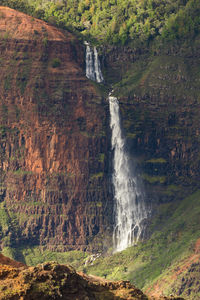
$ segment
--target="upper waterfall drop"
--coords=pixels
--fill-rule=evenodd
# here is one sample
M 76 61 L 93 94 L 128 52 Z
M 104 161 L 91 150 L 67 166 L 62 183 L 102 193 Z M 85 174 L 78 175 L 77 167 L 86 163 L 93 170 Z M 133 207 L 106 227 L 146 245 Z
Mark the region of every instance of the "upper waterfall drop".
M 98 83 L 103 82 L 104 79 L 101 71 L 100 62 L 98 57 L 98 53 L 96 47 L 94 47 L 94 67 L 96 80 Z
M 116 97 L 109 95 L 110 121 L 110 126 L 112 133 L 112 138 L 111 142 L 114 153 L 113 164 L 113 173 L 112 178 L 114 189 L 115 205 L 114 209 L 115 217 L 115 224 L 113 236 L 113 244 L 115 252 L 123 250 L 132 245 L 136 244 L 141 236 L 143 229 L 143 222 L 147 217 L 147 212 L 144 201 L 144 196 L 136 175 L 132 171 L 130 165 L 130 159 L 125 149 L 125 144 L 126 142 L 121 130 L 120 119 L 119 103 Z
M 103 82 L 104 79 L 101 71 L 100 62 L 98 57 L 98 53 L 96 47 L 95 47 L 92 49 L 87 41 L 83 43 L 86 45 L 86 77 L 90 79 L 99 83 Z
M 90 47 L 88 43 L 86 42 L 85 41 L 86 49 L 86 77 L 94 81 L 95 81 L 95 74 L 94 67 L 93 52 Z

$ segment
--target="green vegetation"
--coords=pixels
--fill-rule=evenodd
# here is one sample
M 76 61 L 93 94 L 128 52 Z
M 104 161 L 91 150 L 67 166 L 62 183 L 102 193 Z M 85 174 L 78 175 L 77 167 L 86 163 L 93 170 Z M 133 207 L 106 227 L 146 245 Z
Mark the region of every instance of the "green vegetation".
M 103 163 L 105 158 L 105 154 L 104 153 L 100 153 L 102 154 L 99 154 L 99 161 Z
M 28 83 L 29 76 L 31 71 L 31 63 L 32 63 L 31 59 L 23 58 L 26 59 L 26 63 L 25 61 L 22 67 L 18 69 L 17 78 L 16 77 L 17 81 L 17 84 L 19 87 L 21 94 L 23 95 L 25 91 L 26 87 Z
M 57 68 L 61 66 L 61 62 L 59 58 L 54 58 L 51 63 L 51 65 L 53 68 Z
M 17 216 L 8 209 L 6 205 L 5 201 L 4 201 L 0 203 L 0 235 L 1 245 L 3 249 L 3 253 L 7 256 L 11 257 L 16 258 L 15 255 L 18 251 L 13 248 L 12 247 L 15 242 L 15 240 L 13 240 L 13 236 L 14 236 L 19 233 L 18 231 L 19 227 L 17 219 Z M 4 187 L 0 187 L 0 191 L 4 190 Z
M 16 249 L 9 247 L 4 247 L 2 252 L 4 256 L 5 255 L 7 257 L 9 257 L 13 259 L 15 259 L 17 257 L 17 253 Z
M 11 89 L 11 84 L 12 78 L 11 74 L 9 74 L 5 77 L 4 86 L 5 91 L 7 91 Z
M 185 57 L 165 55 L 166 54 L 154 55 L 140 55 L 140 59 L 129 65 L 128 72 L 124 73 L 122 79 L 115 86 L 115 91 L 116 95 L 128 97 L 131 104 L 134 100 L 133 95 L 142 96 L 148 95 L 149 96 L 160 97 L 160 104 L 166 104 L 166 97 L 172 97 L 176 96 L 176 99 L 183 99 L 183 95 L 197 99 L 199 98 L 199 86 L 198 81 L 200 77 L 199 69 L 196 65 L 197 61 L 200 61 L 197 58 L 193 59 L 192 58 L 188 59 L 187 56 L 196 51 L 195 46 L 191 49 L 187 43 L 183 46 Z M 171 129 L 171 135 L 175 136 L 178 128 L 174 125 Z M 168 108 L 173 110 L 175 105 L 180 105 L 176 102 Z M 150 116 L 144 116 L 148 122 Z M 131 120 L 128 117 L 127 121 L 131 124 Z M 196 44 L 199 40 L 197 38 Z M 162 50 L 166 52 L 166 49 Z M 169 113 L 166 110 L 165 113 Z
M 105 175 L 104 174 L 103 172 L 99 172 L 99 173 L 92 174 L 90 177 L 90 179 L 96 179 L 101 178 Z
M 173 185 L 168 185 L 165 190 L 164 193 L 165 194 L 169 196 L 175 195 L 174 194 L 179 192 L 180 190 L 181 192 L 181 186 L 177 186 L 172 184 Z
M 110 279 L 124 279 L 131 280 L 134 284 L 140 288 L 147 288 L 155 280 L 159 278 L 160 274 L 164 275 L 169 269 L 172 266 L 182 259 L 186 257 L 191 253 L 194 244 L 200 235 L 199 221 L 200 207 L 200 191 L 198 191 L 186 198 L 180 203 L 169 203 L 161 206 L 161 209 L 158 214 L 154 219 L 152 224 L 153 234 L 149 240 L 129 248 L 122 252 L 106 257 L 95 260 L 94 264 L 85 268 L 86 273 L 92 274 Z
M 80 251 L 58 252 L 42 249 L 44 248 L 40 247 L 35 246 L 35 247 L 23 247 L 15 249 L 16 248 L 5 247 L 2 252 L 4 255 L 14 259 L 17 259 L 21 261 L 29 266 L 34 266 L 40 263 L 43 263 L 49 261 L 55 261 L 61 264 L 69 264 L 73 266 L 74 268 L 79 269 L 83 269 L 84 267 L 85 261 L 89 255 L 88 253 Z
M 104 0 L 100 1 L 96 0 L 71 0 L 67 1 L 63 0 L 59 1 L 37 0 L 39 1 L 27 0 L 2 0 L 1 4 L 23 11 L 35 17 L 43 19 L 55 25 L 72 30 L 78 31 L 84 36 L 89 37 L 103 41 L 114 43 L 126 43 L 127 41 L 135 43 L 148 43 L 157 36 L 168 40 L 177 39 L 194 36 L 200 30 L 200 5 L 198 1 L 194 0 L 170 0 L 166 1 L 154 0 L 111 0 L 113 1 Z
M 157 163 L 161 164 L 162 163 L 166 163 L 167 161 L 163 158 L 153 158 L 145 162 L 149 163 L 153 163 L 157 164 Z
M 142 174 L 142 178 L 151 184 L 155 184 L 159 183 L 161 184 L 165 183 L 166 179 L 166 176 L 151 176 L 147 174 Z
M 2 232 L 4 232 L 8 230 L 9 226 L 9 217 L 5 206 L 4 203 L 0 203 L 0 228 Z

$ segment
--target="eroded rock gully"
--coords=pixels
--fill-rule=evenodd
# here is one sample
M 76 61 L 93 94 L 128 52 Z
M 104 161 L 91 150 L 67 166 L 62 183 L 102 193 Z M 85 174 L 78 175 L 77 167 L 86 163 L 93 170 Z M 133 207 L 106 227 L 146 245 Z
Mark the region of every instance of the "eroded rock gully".
M 8 8 L 0 7 L 0 58 L 1 69 L 0 76 L 0 156 L 1 160 L 0 171 L 1 180 L 0 195 L 1 208 L 6 217 L 5 226 L 2 225 L 2 246 L 17 246 L 21 242 L 41 245 L 45 244 L 49 249 L 85 249 L 90 241 L 96 236 L 107 235 L 111 221 L 111 197 L 107 188 L 108 172 L 108 142 L 106 130 L 107 126 L 107 106 L 90 81 L 84 75 L 84 47 L 69 33 L 64 33 L 50 26 L 43 22 Z M 101 242 L 97 239 L 93 248 L 102 248 Z

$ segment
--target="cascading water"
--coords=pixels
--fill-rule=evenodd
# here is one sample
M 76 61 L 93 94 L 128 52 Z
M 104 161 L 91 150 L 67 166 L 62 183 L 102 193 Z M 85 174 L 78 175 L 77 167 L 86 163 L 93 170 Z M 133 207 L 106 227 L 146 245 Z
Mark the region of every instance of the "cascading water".
M 103 81 L 104 80 L 103 77 L 101 70 L 100 63 L 98 56 L 98 53 L 96 47 L 94 47 L 94 66 L 96 81 L 99 83 Z
M 129 157 L 125 149 L 125 139 L 123 136 L 120 125 L 120 121 L 119 104 L 117 98 L 109 95 L 110 119 L 110 125 L 112 132 L 112 148 L 114 152 L 113 166 L 114 168 L 112 179 L 113 179 L 115 202 L 114 212 L 115 216 L 115 226 L 113 236 L 114 251 L 121 251 L 132 245 L 137 243 L 143 231 L 143 225 L 144 221 L 147 217 L 147 212 L 145 207 L 143 194 L 136 176 L 134 176 L 129 163 Z M 103 77 L 96 47 L 92 50 L 89 44 L 85 41 L 86 49 L 86 76 L 90 79 L 99 83 L 103 81 Z
M 137 177 L 131 173 L 133 173 L 130 166 L 130 159 L 125 149 L 125 139 L 121 131 L 120 120 L 119 103 L 116 97 L 109 95 L 110 121 L 110 127 L 112 131 L 112 148 L 114 152 L 113 165 L 113 175 L 112 177 L 114 189 L 115 205 L 114 209 L 115 217 L 115 224 L 113 236 L 113 244 L 115 252 L 124 250 L 128 247 L 137 243 L 142 234 L 144 221 L 147 217 L 147 213 L 144 202 L 144 196 L 139 186 Z
M 100 62 L 98 57 L 98 53 L 96 47 L 92 50 L 88 42 L 85 42 L 86 48 L 86 77 L 90 79 L 99 83 L 103 82 L 104 79 L 101 71 Z
M 94 62 L 93 61 L 93 52 L 90 47 L 88 43 L 86 42 L 85 41 L 86 49 L 86 77 L 94 81 L 95 81 Z

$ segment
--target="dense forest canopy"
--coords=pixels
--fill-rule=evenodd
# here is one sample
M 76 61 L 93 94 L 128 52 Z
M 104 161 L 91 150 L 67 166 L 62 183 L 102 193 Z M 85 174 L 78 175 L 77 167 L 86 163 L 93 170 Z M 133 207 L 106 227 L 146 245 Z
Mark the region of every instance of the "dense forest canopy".
M 102 42 L 117 43 L 137 42 L 139 40 L 143 42 L 148 42 L 157 37 L 168 40 L 179 39 L 195 36 L 200 31 L 200 1 L 194 0 L 56 0 L 52 1 L 44 0 L 0 0 L 0 5 L 6 5 L 42 19 L 60 27 L 66 28 L 79 31 L 83 35 L 97 39 Z

